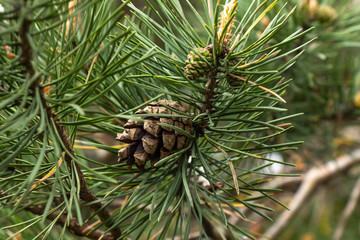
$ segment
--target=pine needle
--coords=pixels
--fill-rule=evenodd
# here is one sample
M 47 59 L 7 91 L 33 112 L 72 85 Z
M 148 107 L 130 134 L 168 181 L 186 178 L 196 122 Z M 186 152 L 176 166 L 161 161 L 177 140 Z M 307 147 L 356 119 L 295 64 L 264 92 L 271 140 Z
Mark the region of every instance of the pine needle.
M 101 148 L 93 146 L 89 146 L 77 145 L 72 146 L 76 149 L 92 150 L 97 150 L 101 149 Z M 116 149 L 120 149 L 125 147 L 129 144 L 121 144 L 123 145 L 119 145 L 109 146 L 112 148 Z
M 38 181 L 35 182 L 30 189 L 30 191 L 34 190 L 37 187 L 42 183 L 52 176 L 53 176 L 53 175 L 57 169 L 59 167 L 60 167 L 63 161 L 64 155 L 65 157 L 65 152 L 63 152 L 63 157 L 60 157 L 59 161 L 58 159 L 58 164 L 51 169 L 47 174 Z
M 286 103 L 286 101 L 279 95 L 273 91 L 265 87 L 261 86 L 260 86 L 257 84 L 253 82 L 248 80 L 247 82 L 252 85 L 256 86 L 261 89 L 269 93 L 277 98 L 284 103 Z M 232 77 L 234 77 L 242 81 L 246 81 L 247 80 L 243 78 L 233 74 L 228 74 Z

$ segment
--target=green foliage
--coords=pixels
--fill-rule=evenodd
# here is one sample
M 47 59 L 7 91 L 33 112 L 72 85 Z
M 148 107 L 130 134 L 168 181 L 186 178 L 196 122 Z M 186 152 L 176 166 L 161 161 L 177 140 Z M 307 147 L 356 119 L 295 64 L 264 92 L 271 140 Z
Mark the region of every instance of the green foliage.
M 68 221 L 75 217 L 79 223 L 93 223 L 100 218 L 95 215 L 108 207 L 116 207 L 111 216 L 93 227 L 111 233 L 117 228 L 122 229 L 122 237 L 129 236 L 134 239 L 149 238 L 159 232 L 155 239 L 178 235 L 187 240 L 195 220 L 203 236 L 210 238 L 213 233 L 223 237 L 222 229 L 237 240 L 245 236 L 254 239 L 248 231 L 228 222 L 226 208 L 245 218 L 239 205 L 249 208 L 264 217 L 270 219 L 264 212 L 272 209 L 253 203 L 252 192 L 260 192 L 262 197 L 269 197 L 277 189 L 262 189 L 257 186 L 266 174 L 261 170 L 271 164 L 258 164 L 256 160 L 275 161 L 264 157 L 267 153 L 292 149 L 300 142 L 272 144 L 270 140 L 292 128 L 287 122 L 292 115 L 265 121 L 267 114 L 287 111 L 275 106 L 282 100 L 280 96 L 289 83 L 281 77 L 295 62 L 301 54 L 301 50 L 311 39 L 293 48 L 281 50 L 290 43 L 302 37 L 311 30 L 296 29 L 290 35 L 282 35 L 276 44 L 269 44 L 273 38 L 288 22 L 292 12 L 278 11 L 260 37 L 253 41 L 256 26 L 278 1 L 266 6 L 266 2 L 252 1 L 247 11 L 239 16 L 233 11 L 229 19 L 237 19 L 229 46 L 220 45 L 217 36 L 218 18 L 223 7 L 213 1 L 202 1 L 202 10 L 198 10 L 188 1 L 149 1 L 146 10 L 141 10 L 129 1 L 115 8 L 114 1 L 80 1 L 70 14 L 67 1 L 4 2 L 5 11 L 2 15 L 0 45 L 9 45 L 16 58 L 8 58 L 3 50 L 1 55 L 0 124 L 1 207 L 3 215 L 0 225 L 16 233 L 27 232 L 27 227 L 12 221 L 11 216 L 22 216 L 32 206 L 43 204 L 45 208 L 41 216 L 27 216 L 39 229 L 30 237 L 37 239 L 50 237 L 56 221 L 45 220 L 55 210 L 66 212 Z M 187 148 L 162 159 L 152 169 L 148 163 L 144 171 L 127 170 L 125 163 L 111 165 L 95 161 L 80 151 L 73 153 L 71 149 L 79 138 L 87 140 L 82 143 L 116 153 L 116 148 L 99 143 L 94 136 L 95 132 L 114 135 L 123 131 L 122 122 L 127 119 L 138 119 L 132 113 L 151 102 L 163 98 L 189 104 L 191 109 L 187 117 L 191 118 L 196 129 Z M 187 78 L 184 72 L 185 62 L 190 51 L 209 46 L 213 46 L 213 59 L 211 75 L 205 75 L 195 82 Z M 97 200 L 84 200 L 84 178 L 90 192 L 96 193 Z M 233 76 L 243 83 L 230 87 L 227 78 Z M 34 188 L 34 184 L 55 168 L 54 174 Z M 90 215 L 87 210 L 101 201 L 105 204 Z M 124 17 L 122 13 L 126 4 L 132 9 L 131 16 Z M 59 233 L 60 240 L 67 235 L 65 226 Z M 208 187 L 199 182 L 200 176 L 210 182 Z M 188 19 L 196 19 L 202 25 L 193 26 Z M 209 232 L 207 223 L 214 225 L 214 233 Z M 190 12 L 185 18 L 185 9 Z
M 359 72 L 359 50 L 360 44 L 359 40 L 360 36 L 359 28 L 360 24 L 360 10 L 358 6 L 358 2 L 352 0 L 338 1 L 302 1 L 295 0 L 290 1 L 286 9 L 289 11 L 297 4 L 301 3 L 296 10 L 294 16 L 286 26 L 281 31 L 282 34 L 288 34 L 299 27 L 307 29 L 314 25 L 316 27 L 311 33 L 288 45 L 289 50 L 316 36 L 316 41 L 312 43 L 301 57 L 294 68 L 288 70 L 285 76 L 296 79 L 287 91 L 286 97 L 289 103 L 289 113 L 302 112 L 305 114 L 296 123 L 297 128 L 294 134 L 310 134 L 314 131 L 310 126 L 317 127 L 322 120 L 350 119 L 359 114 L 354 107 L 354 96 L 359 90 L 358 76 Z M 323 7 L 332 9 L 334 19 L 327 21 L 321 21 L 316 14 Z M 312 15 L 306 2 L 317 2 L 317 8 L 312 7 Z M 282 40 L 274 38 L 274 43 Z

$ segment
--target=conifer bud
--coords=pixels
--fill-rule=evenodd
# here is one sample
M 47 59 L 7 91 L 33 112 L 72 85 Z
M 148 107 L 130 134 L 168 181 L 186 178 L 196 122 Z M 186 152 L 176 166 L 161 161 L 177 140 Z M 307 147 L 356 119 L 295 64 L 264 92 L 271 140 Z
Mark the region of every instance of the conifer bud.
M 318 10 L 317 17 L 318 21 L 322 23 L 330 23 L 336 20 L 338 15 L 335 9 L 328 5 L 321 5 Z
M 196 48 L 195 51 L 192 51 L 188 54 L 186 62 L 185 71 L 184 71 L 187 77 L 191 80 L 196 80 L 200 78 L 201 76 L 205 76 L 212 69 L 213 65 L 212 45 L 210 45 L 204 48 Z

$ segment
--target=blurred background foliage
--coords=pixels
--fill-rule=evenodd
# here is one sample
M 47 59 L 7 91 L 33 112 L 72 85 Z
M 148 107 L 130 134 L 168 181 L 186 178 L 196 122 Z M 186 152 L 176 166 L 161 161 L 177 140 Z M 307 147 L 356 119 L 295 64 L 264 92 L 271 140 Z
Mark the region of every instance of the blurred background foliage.
M 293 0 L 289 1 L 279 1 L 287 4 L 285 8 L 289 11 L 297 4 L 294 15 L 278 36 L 282 34 L 287 34 L 297 28 L 307 29 L 311 27 L 316 27 L 309 34 L 287 46 L 291 48 L 300 45 L 313 37 L 318 37 L 315 41 L 309 45 L 293 67 L 286 72 L 285 77 L 294 79 L 284 95 L 290 113 L 302 112 L 304 114 L 291 120 L 295 126 L 288 134 L 283 135 L 275 141 L 285 141 L 289 139 L 303 140 L 304 144 L 300 146 L 298 150 L 290 152 L 284 155 L 285 161 L 289 161 L 297 164 L 296 172 L 304 173 L 312 167 L 349 153 L 360 146 L 360 23 L 360 2 L 356 0 Z M 302 240 L 331 239 L 339 221 L 339 217 L 345 206 L 359 174 L 359 169 L 355 168 L 350 171 L 320 186 L 312 197 L 301 209 L 280 239 L 298 239 Z M 356 240 L 360 238 L 360 208 L 356 207 L 347 224 L 342 239 Z M 262 221 L 253 224 L 254 231 L 263 232 L 272 224 Z M 296 190 L 296 188 L 277 196 L 286 202 L 290 202 L 292 195 Z M 259 26 L 259 33 L 269 23 L 266 17 Z M 280 214 L 276 213 L 274 217 L 275 221 Z M 279 4 L 275 7 L 280 8 L 283 4 Z M 271 20 L 271 11 L 269 15 Z

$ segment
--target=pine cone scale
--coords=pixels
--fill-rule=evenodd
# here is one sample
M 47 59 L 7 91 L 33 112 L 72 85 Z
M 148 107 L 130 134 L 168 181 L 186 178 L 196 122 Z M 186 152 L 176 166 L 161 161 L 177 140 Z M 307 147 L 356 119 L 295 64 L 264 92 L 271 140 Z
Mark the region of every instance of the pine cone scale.
M 159 138 L 155 137 L 148 133 L 142 138 L 142 143 L 145 151 L 150 154 L 154 154 L 156 151 L 158 147 L 160 140 Z
M 174 148 L 176 141 L 176 136 L 175 134 L 170 132 L 164 131 L 162 135 L 162 139 L 163 145 L 164 148 L 170 151 Z
M 132 143 L 123 148 L 118 151 L 118 160 L 119 162 L 128 158 L 135 152 L 137 145 L 137 143 L 135 142 L 133 143 Z
M 157 124 L 161 121 L 157 120 L 145 120 L 144 127 L 145 130 L 154 136 L 157 137 L 159 136 L 161 130 L 161 126 Z
M 148 154 L 145 150 L 143 146 L 142 142 L 140 142 L 137 147 L 136 150 L 133 155 L 135 159 L 135 163 L 136 163 L 138 167 L 142 168 L 144 166 L 148 156 Z
M 177 136 L 176 140 L 177 144 L 177 145 L 176 149 L 179 150 L 183 149 L 185 147 L 186 143 L 186 141 L 187 137 L 183 135 Z

